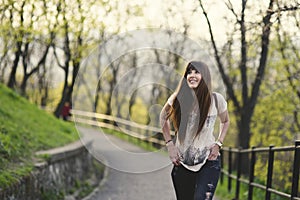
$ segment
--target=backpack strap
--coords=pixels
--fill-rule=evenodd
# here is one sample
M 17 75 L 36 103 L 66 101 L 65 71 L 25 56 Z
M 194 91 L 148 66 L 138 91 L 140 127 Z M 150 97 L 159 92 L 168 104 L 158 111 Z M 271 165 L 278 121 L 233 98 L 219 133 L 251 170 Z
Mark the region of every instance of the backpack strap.
M 217 108 L 217 114 L 218 112 L 218 102 L 217 97 L 215 92 L 213 92 L 214 99 L 216 108 Z

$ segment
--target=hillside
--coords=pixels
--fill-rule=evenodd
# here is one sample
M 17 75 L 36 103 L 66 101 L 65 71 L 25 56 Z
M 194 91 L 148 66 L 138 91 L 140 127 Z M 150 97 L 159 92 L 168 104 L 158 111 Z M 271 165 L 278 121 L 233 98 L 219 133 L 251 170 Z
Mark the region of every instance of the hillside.
M 54 117 L 54 116 L 38 108 L 37 106 L 30 103 L 24 98 L 20 96 L 0 83 L 0 189 L 10 184 L 20 176 L 29 172 L 31 169 L 34 153 L 39 150 L 43 150 L 64 145 L 65 144 L 78 140 L 78 135 L 76 130 L 72 123 L 63 121 Z

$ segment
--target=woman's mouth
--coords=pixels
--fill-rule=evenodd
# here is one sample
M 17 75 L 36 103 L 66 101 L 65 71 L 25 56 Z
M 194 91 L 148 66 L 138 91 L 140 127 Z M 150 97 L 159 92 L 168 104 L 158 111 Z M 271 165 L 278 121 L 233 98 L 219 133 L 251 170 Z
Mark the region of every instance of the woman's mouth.
M 191 78 L 190 80 L 189 78 L 189 83 L 194 84 L 198 82 L 199 81 L 195 78 Z

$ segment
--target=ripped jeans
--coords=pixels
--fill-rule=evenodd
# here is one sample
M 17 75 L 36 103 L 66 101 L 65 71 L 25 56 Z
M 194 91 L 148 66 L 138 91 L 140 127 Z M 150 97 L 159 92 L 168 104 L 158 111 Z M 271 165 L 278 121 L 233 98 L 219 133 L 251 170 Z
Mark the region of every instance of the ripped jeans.
M 183 165 L 178 166 L 174 166 L 171 174 L 173 183 L 175 190 L 177 200 L 212 200 L 218 181 L 220 174 L 220 157 L 218 157 L 217 160 L 207 160 L 206 162 L 198 172 L 194 172 L 187 169 Z

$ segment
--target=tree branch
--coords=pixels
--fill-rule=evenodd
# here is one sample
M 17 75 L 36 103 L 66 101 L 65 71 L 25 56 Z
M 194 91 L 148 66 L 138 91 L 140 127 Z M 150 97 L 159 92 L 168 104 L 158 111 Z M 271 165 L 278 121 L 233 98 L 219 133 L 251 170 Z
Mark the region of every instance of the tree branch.
M 232 83 L 230 81 L 227 75 L 225 74 L 224 67 L 221 61 L 218 50 L 216 46 L 215 40 L 214 37 L 212 30 L 211 24 L 206 11 L 202 3 L 202 0 L 199 0 L 200 6 L 202 10 L 208 25 L 209 29 L 209 31 L 213 48 L 215 57 L 217 62 L 217 65 L 223 81 L 226 86 L 227 92 L 230 98 L 233 102 L 238 111 L 239 109 L 240 111 L 240 104 L 238 101 L 233 89 Z
M 296 3 L 298 4 L 294 6 L 286 6 L 286 5 L 282 7 L 278 7 L 278 9 L 274 11 L 271 9 L 267 10 L 271 13 L 270 14 L 278 13 L 279 12 L 294 11 L 300 9 L 300 3 Z
M 56 52 L 56 48 L 54 44 L 53 45 L 53 52 L 56 59 L 57 63 L 60 68 L 64 69 L 64 67 L 60 62 Z
M 271 30 L 271 25 L 272 25 L 271 21 L 271 17 L 273 13 L 274 12 L 270 12 L 273 10 L 273 6 L 274 0 L 270 0 L 268 8 L 266 12 L 266 14 L 263 18 L 263 23 L 261 41 L 261 49 L 259 65 L 253 85 L 249 105 L 252 108 L 254 108 L 259 92 L 260 86 L 262 82 L 264 75 L 267 60 L 269 47 L 269 38 Z
M 231 1 L 232 0 L 228 0 L 228 3 L 225 2 L 225 4 L 230 11 L 232 12 L 236 19 L 236 21 L 238 21 L 239 23 L 240 20 L 238 16 L 233 7 L 233 5 Z
M 242 3 L 241 19 L 239 22 L 240 26 L 241 38 L 241 60 L 239 66 L 241 75 L 242 83 L 242 90 L 243 106 L 247 105 L 248 101 L 248 87 L 247 68 L 247 48 L 246 33 L 245 18 L 245 14 L 246 2 L 248 1 L 243 0 Z

